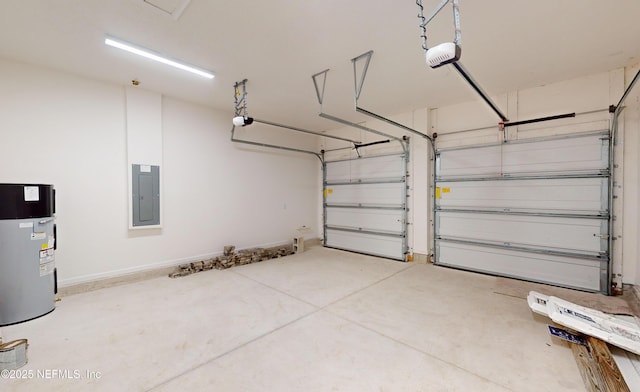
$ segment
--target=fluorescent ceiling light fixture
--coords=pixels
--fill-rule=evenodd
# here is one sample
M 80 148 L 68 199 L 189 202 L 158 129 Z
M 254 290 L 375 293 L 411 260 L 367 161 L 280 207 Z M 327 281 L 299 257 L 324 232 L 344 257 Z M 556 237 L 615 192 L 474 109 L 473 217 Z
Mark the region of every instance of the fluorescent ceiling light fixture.
M 105 39 L 105 44 L 147 58 L 182 70 L 187 71 L 206 78 L 210 79 L 214 78 L 213 73 L 195 67 L 181 62 L 164 57 L 152 51 L 126 42 L 107 36 Z

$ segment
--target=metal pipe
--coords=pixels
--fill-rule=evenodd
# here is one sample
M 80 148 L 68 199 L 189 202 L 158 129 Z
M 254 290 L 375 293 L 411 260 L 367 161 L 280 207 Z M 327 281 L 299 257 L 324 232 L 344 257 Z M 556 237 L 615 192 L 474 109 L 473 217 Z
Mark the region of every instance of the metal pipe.
M 613 225 L 614 217 L 613 209 L 614 175 L 614 155 L 618 122 L 618 116 L 623 110 L 618 111 L 616 107 L 615 111 L 612 115 L 611 135 L 609 143 L 609 169 L 610 167 L 608 190 L 608 206 L 609 214 L 608 219 L 609 240 L 608 238 L 609 262 L 607 273 L 607 281 L 606 294 L 611 295 L 611 288 L 613 277 L 613 253 L 614 223 Z
M 509 121 L 507 117 L 500 111 L 496 105 L 488 96 L 484 91 L 475 81 L 467 70 L 463 67 L 462 63 L 458 61 L 459 62 L 450 63 L 471 86 L 491 108 L 500 118 L 505 123 Z
M 278 127 L 296 131 L 315 135 L 325 137 L 331 138 L 348 142 L 355 144 L 360 144 L 360 142 L 354 140 L 326 134 L 320 132 L 312 131 L 304 129 L 291 126 L 254 118 L 253 121 L 259 123 Z
M 324 151 L 326 152 L 340 151 L 345 150 L 353 150 L 353 147 L 341 147 L 343 148 L 328 149 Z
M 369 142 L 371 143 L 360 144 L 355 146 L 354 149 L 360 149 L 358 148 L 368 147 L 373 145 L 389 143 L 391 141 L 389 140 L 379 140 L 381 141 Z
M 319 116 L 336 122 L 372 133 L 398 141 L 401 145 L 404 152 L 407 152 L 406 147 L 404 141 L 400 138 L 387 134 L 353 122 L 339 118 L 335 116 L 320 112 Z M 353 143 L 356 144 L 361 144 L 359 143 Z
M 325 156 L 325 152 L 323 149 L 322 154 L 322 176 L 323 174 L 322 183 L 322 194 L 323 214 L 322 219 L 323 217 L 323 246 L 327 246 L 327 203 L 326 199 L 327 193 L 327 169 L 326 165 L 327 165 L 326 161 L 324 160 Z
M 607 282 L 609 283 L 607 289 L 607 294 L 611 295 L 611 285 L 613 278 L 613 250 L 614 228 L 614 210 L 613 212 L 614 197 L 613 193 L 615 180 L 614 170 L 615 160 L 615 148 L 617 137 L 619 118 L 620 115 L 624 109 L 623 105 L 629 94 L 640 78 L 640 69 L 636 74 L 618 102 L 612 115 L 611 128 L 611 134 L 609 148 L 609 165 L 610 169 L 609 184 L 608 206 L 609 210 L 609 237 L 608 241 L 609 251 L 609 262 L 607 274 Z
M 430 22 L 447 4 L 450 0 L 444 0 L 430 13 L 430 15 L 425 18 L 426 20 L 421 24 L 424 26 Z
M 505 122 L 503 126 L 506 127 L 522 125 L 541 122 L 554 120 L 566 118 L 571 118 L 576 117 L 576 113 L 575 112 L 569 113 L 544 117 L 537 118 L 526 120 L 511 122 Z
M 403 240 L 403 249 L 404 261 L 407 261 L 407 255 L 409 251 L 408 244 L 408 181 L 407 177 L 408 167 L 409 156 L 408 152 L 406 156 L 402 161 L 404 181 L 403 192 L 403 211 L 402 209 L 403 229 L 404 233 Z
M 374 118 L 378 120 L 382 121 L 407 131 L 420 136 L 428 140 L 433 143 L 432 138 L 425 134 L 399 123 L 367 110 L 356 106 L 356 112 L 358 112 Z
M 581 112 L 576 112 L 576 116 L 579 116 L 589 114 L 604 112 L 609 112 L 609 108 L 605 108 L 607 109 L 599 109 L 587 111 Z
M 616 106 L 616 110 L 615 111 L 617 116 L 618 116 L 622 109 L 621 110 L 622 105 L 628 96 L 630 92 L 633 88 L 640 78 L 640 70 L 639 70 L 634 77 Z
M 455 33 L 454 42 L 457 46 L 461 44 L 461 30 L 460 25 L 459 4 L 459 0 L 452 0 L 453 4 L 453 9 L 454 27 Z
M 312 151 L 305 150 L 288 147 L 263 143 L 248 141 L 234 138 L 235 126 L 234 124 L 231 131 L 231 142 L 246 144 L 256 146 L 265 147 L 283 150 L 304 153 L 315 155 L 323 164 L 323 160 L 320 154 Z
M 449 132 L 438 132 L 438 136 L 446 137 L 447 136 L 462 133 L 472 132 L 476 131 L 489 129 L 498 128 L 498 125 L 490 125 L 492 126 L 487 126 L 483 127 L 475 128 L 461 130 Z
M 491 125 L 487 126 L 481 127 L 454 131 L 450 132 L 439 132 L 439 136 L 445 137 L 451 135 L 476 131 L 485 130 L 499 127 L 499 125 Z M 610 110 L 608 109 L 602 109 L 580 112 L 576 112 L 575 117 L 583 115 L 598 113 L 603 112 L 607 112 Z M 507 123 L 504 123 L 505 127 L 507 126 Z M 514 123 L 509 123 L 512 124 Z

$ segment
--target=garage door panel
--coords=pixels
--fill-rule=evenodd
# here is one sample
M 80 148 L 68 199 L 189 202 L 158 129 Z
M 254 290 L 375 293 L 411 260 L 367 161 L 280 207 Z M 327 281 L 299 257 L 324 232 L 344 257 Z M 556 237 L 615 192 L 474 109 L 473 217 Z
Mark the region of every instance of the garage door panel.
M 394 179 L 398 180 L 404 176 L 404 172 L 403 157 L 396 155 L 385 156 L 372 158 L 363 158 L 351 160 L 327 162 L 327 174 L 326 181 L 330 183 L 333 182 L 350 182 L 357 179 Z
M 392 232 L 399 235 L 403 233 L 404 219 L 402 210 L 387 210 L 365 209 L 337 208 L 327 207 L 327 225 L 332 226 L 347 227 L 359 229 L 367 228 L 365 229 L 386 232 Z
M 552 140 L 514 142 L 493 146 L 440 151 L 438 155 L 438 175 L 441 179 L 501 176 L 505 174 L 511 175 L 563 173 L 581 173 L 602 171 L 608 169 L 608 139 L 600 133 Z
M 326 201 L 329 205 L 333 204 L 350 205 L 377 205 L 400 206 L 404 205 L 405 195 L 404 191 L 405 183 L 370 184 L 327 185 L 327 192 Z
M 384 236 L 362 233 L 351 232 L 328 229 L 326 231 L 325 245 L 330 247 L 390 258 L 392 259 L 403 260 L 403 239 L 399 237 Z
M 607 209 L 606 203 L 608 191 L 606 178 L 592 177 L 594 178 L 576 178 L 542 179 L 479 181 L 455 182 L 437 182 L 440 189 L 440 198 L 436 201 L 439 208 L 493 209 L 500 210 L 506 209 L 528 211 L 562 211 L 566 213 L 574 213 L 598 215 Z
M 496 248 L 489 248 L 478 246 L 440 241 L 438 245 L 439 264 L 453 267 L 518 278 L 533 281 L 598 292 L 601 288 L 602 262 L 598 260 L 586 260 L 567 257 L 521 252 Z
M 476 213 L 438 212 L 437 217 L 440 237 L 469 241 L 486 242 L 497 244 L 506 244 L 510 246 L 527 247 L 596 256 L 606 251 L 606 243 L 602 236 L 606 231 L 606 222 L 601 219 L 507 215 L 501 215 Z
M 571 138 L 556 140 L 550 140 L 533 143 L 518 143 L 505 146 L 503 157 L 504 170 L 508 173 L 531 173 L 576 172 L 592 172 L 606 169 L 608 165 L 608 144 L 599 134 L 587 137 Z
M 437 158 L 437 169 L 439 177 L 449 178 L 453 178 L 462 176 L 467 177 L 474 177 L 491 176 L 500 172 L 501 164 L 501 146 L 489 146 L 475 149 L 470 153 L 470 149 L 450 150 L 451 151 L 440 152 Z

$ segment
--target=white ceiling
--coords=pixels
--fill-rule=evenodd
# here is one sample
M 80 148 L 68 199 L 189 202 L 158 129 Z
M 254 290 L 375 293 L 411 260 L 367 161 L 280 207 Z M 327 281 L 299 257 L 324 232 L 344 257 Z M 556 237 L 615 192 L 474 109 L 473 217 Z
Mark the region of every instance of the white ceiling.
M 178 20 L 138 0 L 4 0 L 0 21 L 0 57 L 44 66 L 108 82 L 129 85 L 132 79 L 140 80 L 140 87 L 231 112 L 233 108 L 233 83 L 247 77 L 249 114 L 254 117 L 317 130 L 336 128 L 337 124 L 316 116 L 319 110 L 311 75 L 329 67 L 325 96 L 325 111 L 357 122 L 366 119 L 353 111 L 353 70 L 350 59 L 369 50 L 374 51 L 360 101 L 361 106 L 385 115 L 423 107 L 435 107 L 451 103 L 479 99 L 450 66 L 431 70 L 425 63 L 421 45 L 417 5 L 412 0 L 328 0 L 318 1 L 284 0 L 257 1 L 235 0 L 191 0 Z M 462 39 L 462 62 L 488 94 L 496 94 L 612 69 L 640 62 L 640 1 L 634 0 L 498 0 L 470 1 L 460 0 Z M 105 33 L 215 72 L 216 78 L 210 81 L 103 45 Z M 428 27 L 429 46 L 450 40 L 454 37 L 450 4 Z M 441 0 L 424 0 L 425 15 Z M 173 7 L 180 0 L 153 0 L 157 4 Z

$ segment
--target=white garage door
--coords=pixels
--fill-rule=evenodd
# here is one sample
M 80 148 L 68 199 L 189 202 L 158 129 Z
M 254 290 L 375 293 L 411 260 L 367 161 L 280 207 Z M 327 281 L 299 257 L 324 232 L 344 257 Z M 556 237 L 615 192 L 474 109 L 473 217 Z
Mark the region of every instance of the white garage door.
M 609 140 L 608 133 L 601 132 L 552 138 L 517 141 L 497 145 L 440 150 L 437 155 L 436 204 L 436 260 L 437 264 L 591 291 L 607 292 L 609 281 L 609 259 L 608 238 Z
M 407 249 L 406 221 L 407 217 L 406 158 L 404 154 L 366 157 L 355 159 L 325 162 L 324 173 L 324 246 L 400 260 L 404 260 Z

